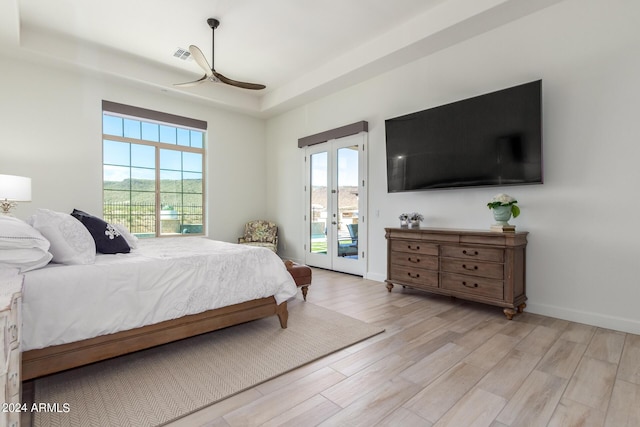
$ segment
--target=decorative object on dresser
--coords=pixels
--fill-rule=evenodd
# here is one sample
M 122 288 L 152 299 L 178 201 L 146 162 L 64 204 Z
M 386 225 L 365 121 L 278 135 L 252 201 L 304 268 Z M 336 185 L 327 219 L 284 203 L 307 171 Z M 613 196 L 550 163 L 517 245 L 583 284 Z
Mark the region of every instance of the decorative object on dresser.
M 21 380 L 20 375 L 21 329 L 21 305 L 23 276 L 18 274 L 16 269 L 1 269 L 0 276 L 0 343 L 3 347 L 0 356 L 0 391 L 3 395 L 3 404 L 6 405 L 0 413 L 0 426 L 18 426 L 20 419 Z
M 16 201 L 31 201 L 31 178 L 19 176 L 0 174 L 0 213 L 6 215 L 11 215 L 10 211 L 17 205 Z
M 401 224 L 401 228 L 420 228 L 420 222 L 424 221 L 424 217 L 422 214 L 415 212 L 411 213 L 402 213 L 399 217 Z
M 399 217 L 401 228 L 408 228 L 408 224 L 409 214 L 405 213 L 401 213 Z
M 493 211 L 494 220 L 497 222 L 491 226 L 491 231 L 508 232 L 515 232 L 515 226 L 509 224 L 508 222 L 512 215 L 514 219 L 520 215 L 520 209 L 517 205 L 517 200 L 506 194 L 502 193 L 493 197 L 487 205 L 488 208 Z
M 390 293 L 395 284 L 459 298 L 504 307 L 503 312 L 510 321 L 515 314 L 523 311 L 526 306 L 526 256 L 527 232 L 500 233 L 488 231 L 428 228 L 418 229 L 385 228 L 388 248 L 387 275 L 387 288 Z

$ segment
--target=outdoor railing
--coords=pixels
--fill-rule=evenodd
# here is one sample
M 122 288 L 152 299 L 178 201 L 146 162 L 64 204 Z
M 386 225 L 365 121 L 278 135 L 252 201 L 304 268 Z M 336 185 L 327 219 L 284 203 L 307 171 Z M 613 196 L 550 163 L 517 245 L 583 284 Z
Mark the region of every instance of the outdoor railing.
M 125 225 L 132 233 L 137 235 L 152 236 L 156 235 L 156 205 L 143 203 L 133 204 L 125 202 L 112 202 L 103 204 L 103 218 L 109 223 Z M 162 209 L 160 213 L 161 234 L 173 234 L 202 233 L 203 215 L 202 205 L 181 205 L 183 206 L 167 207 Z

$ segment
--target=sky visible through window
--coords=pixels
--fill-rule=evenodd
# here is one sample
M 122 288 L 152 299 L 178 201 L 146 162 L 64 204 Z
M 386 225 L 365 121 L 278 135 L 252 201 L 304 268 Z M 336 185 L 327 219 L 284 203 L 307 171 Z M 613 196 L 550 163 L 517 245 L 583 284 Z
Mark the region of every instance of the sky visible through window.
M 347 150 L 342 150 L 338 160 L 338 173 L 340 177 L 340 186 L 358 186 L 358 157 L 359 153 L 357 149 L 349 149 Z M 313 159 L 311 164 L 312 170 L 312 185 L 325 187 L 327 184 L 327 152 L 313 154 Z
M 204 135 L 202 131 L 126 118 L 103 114 L 103 134 L 109 135 L 194 148 L 203 148 Z M 104 181 L 122 181 L 129 178 L 146 179 L 155 179 L 155 147 L 109 140 L 104 139 Z M 183 171 L 182 179 L 200 179 L 202 172 L 202 154 L 166 149 L 160 149 L 160 168 L 163 172 L 161 178 L 170 179 L 178 179 L 177 174 L 170 171 Z

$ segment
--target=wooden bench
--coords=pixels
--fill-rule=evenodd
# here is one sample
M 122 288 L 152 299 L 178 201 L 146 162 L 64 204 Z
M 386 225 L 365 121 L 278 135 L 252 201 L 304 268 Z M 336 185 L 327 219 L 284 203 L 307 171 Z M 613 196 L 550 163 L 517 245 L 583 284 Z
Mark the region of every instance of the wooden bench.
M 308 288 L 311 284 L 312 277 L 312 273 L 311 268 L 305 265 L 298 264 L 288 259 L 285 263 L 287 269 L 293 278 L 297 286 L 302 290 L 303 298 L 306 302 Z

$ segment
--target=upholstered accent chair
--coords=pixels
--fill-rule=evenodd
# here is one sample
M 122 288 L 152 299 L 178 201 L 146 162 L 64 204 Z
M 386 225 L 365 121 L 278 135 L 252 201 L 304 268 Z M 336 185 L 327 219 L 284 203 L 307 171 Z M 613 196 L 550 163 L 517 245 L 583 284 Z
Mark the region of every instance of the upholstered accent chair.
M 278 238 L 278 228 L 276 224 L 270 221 L 262 220 L 249 221 L 245 226 L 244 235 L 238 239 L 238 244 L 244 244 L 269 248 L 274 252 L 277 252 Z

